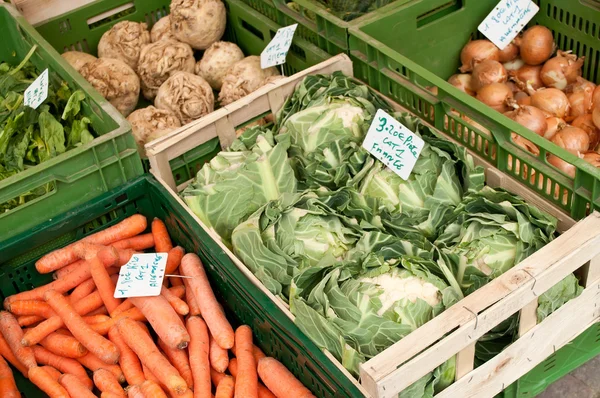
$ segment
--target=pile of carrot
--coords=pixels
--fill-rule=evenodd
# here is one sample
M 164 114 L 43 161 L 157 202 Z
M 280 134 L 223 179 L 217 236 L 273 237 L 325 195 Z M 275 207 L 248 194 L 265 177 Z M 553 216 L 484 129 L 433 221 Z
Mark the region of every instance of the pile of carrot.
M 157 218 L 152 221 L 149 233 L 146 217 L 134 215 L 115 225 L 42 257 L 35 264 L 39 273 L 54 272 L 55 280 L 49 284 L 7 297 L 4 301 L 4 311 L 0 311 L 0 398 L 20 397 L 9 363 L 51 398 L 83 398 L 99 396 L 103 398 L 176 398 L 313 397 L 312 393 L 305 387 L 277 360 L 268 357 L 254 344 L 250 327 L 243 325 L 234 330 L 217 301 L 199 257 L 173 244 L 164 223 Z M 166 274 L 173 275 L 165 279 L 159 296 L 116 299 L 114 294 L 120 268 L 128 262 L 132 255 L 149 249 L 161 253 L 168 253 Z

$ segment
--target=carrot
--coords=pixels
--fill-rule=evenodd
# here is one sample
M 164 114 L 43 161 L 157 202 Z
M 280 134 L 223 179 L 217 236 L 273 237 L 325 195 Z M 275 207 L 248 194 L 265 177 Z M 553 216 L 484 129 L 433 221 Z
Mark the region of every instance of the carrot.
M 119 250 L 122 249 L 145 250 L 154 247 L 154 238 L 152 233 L 148 233 L 139 235 L 129 238 L 118 241 L 110 245 Z
M 96 387 L 102 392 L 113 392 L 119 394 L 123 397 L 125 397 L 125 393 L 119 382 L 113 373 L 106 369 L 101 368 L 93 372 L 93 380 Z
M 124 374 L 127 383 L 131 385 L 142 383 L 145 379 L 141 364 L 138 357 L 136 355 L 127 345 L 121 336 L 116 326 L 113 326 L 108 333 L 109 338 L 119 349 L 121 353 L 119 364 Z
M 117 263 L 118 266 L 122 266 L 126 264 L 127 264 L 134 254 L 138 254 L 139 252 L 132 249 L 121 249 L 123 250 L 118 250 L 119 255 L 119 259 Z
M 134 386 L 129 386 L 127 389 L 128 398 L 146 398 L 144 394 L 142 392 L 139 386 L 140 385 L 132 385 Z
M 237 358 L 238 374 L 236 377 L 235 392 L 236 397 L 258 397 L 258 382 L 256 364 L 252 351 L 253 346 L 252 341 L 252 331 L 250 327 L 246 325 L 242 325 L 235 331 L 235 338 Z
M 17 388 L 15 380 L 12 371 L 6 361 L 0 355 L 0 397 L 7 398 L 20 398 L 21 396 Z
M 97 320 L 101 319 L 106 320 L 105 318 L 110 318 L 108 312 L 108 311 L 104 305 L 85 315 L 85 316 L 91 318 L 93 317 L 97 317 Z M 92 323 L 98 323 L 98 321 L 92 321 Z
M 86 260 L 80 259 L 74 262 L 54 271 L 53 275 L 53 279 L 56 280 L 64 278 L 67 274 L 69 274 L 75 270 L 86 264 Z
M 47 394 L 51 398 L 70 398 L 70 397 L 66 390 L 55 380 L 52 377 L 48 372 L 43 369 L 36 366 L 29 369 L 28 374 L 30 381 L 34 384 L 41 390 Z
M 89 389 L 91 389 L 93 385 L 92 381 L 89 379 L 85 370 L 76 360 L 57 355 L 42 347 L 38 346 L 34 346 L 32 349 L 34 353 L 36 361 L 41 364 L 51 366 L 63 373 L 67 373 L 72 374 L 79 378 L 82 383 Z
M 69 358 L 77 358 L 85 355 L 88 351 L 78 340 L 73 337 L 60 334 L 55 332 L 50 334 L 40 341 L 40 345 L 53 353 Z
M 16 319 L 11 313 L 4 311 L 0 311 L 0 331 L 15 357 L 28 369 L 37 366 L 37 364 L 32 350 L 28 347 L 24 347 L 20 344 L 23 337 L 23 332 Z
M 23 345 L 28 346 L 34 345 L 38 343 L 49 334 L 64 326 L 62 319 L 57 314 L 31 329 L 27 331 L 24 335 L 22 342 Z M 73 304 L 73 307 L 79 315 L 86 314 L 98 308 L 102 305 L 102 301 L 98 292 L 96 291 L 79 301 Z
M 41 366 L 41 368 L 45 370 L 54 380 L 58 381 L 62 373 L 55 368 L 51 366 L 46 366 Z
M 149 380 L 159 383 L 159 380 L 149 368 L 143 364 L 142 365 L 143 373 L 146 380 Z
M 220 306 L 215 297 L 199 257 L 195 254 L 189 253 L 184 256 L 181 263 L 181 270 L 183 275 L 192 277 L 188 281 L 201 312 L 201 314 L 212 334 L 220 347 L 224 349 L 230 349 L 234 344 L 235 339 L 233 329 L 227 320 Z
M 191 337 L 189 349 L 190 366 L 192 370 L 194 385 L 194 397 L 208 397 L 211 391 L 210 365 L 209 358 L 209 336 L 206 324 L 199 316 L 192 316 L 187 319 L 187 327 Z
M 161 289 L 161 293 L 169 303 L 176 313 L 180 315 L 187 315 L 189 312 L 189 308 L 187 304 L 168 289 L 163 285 Z M 173 288 L 182 288 L 182 295 L 183 296 L 185 290 L 185 286 L 177 286 Z
M 106 248 L 99 252 L 97 256 L 89 261 L 89 264 L 92 277 L 96 285 L 104 303 L 107 309 L 110 314 L 118 307 L 122 300 L 114 297 L 115 285 L 112 281 L 105 266 L 111 266 L 115 264 L 117 259 L 116 256 L 113 258 L 114 262 L 109 265 L 104 263 L 101 259 L 106 254 L 103 250 L 116 250 L 113 248 L 107 249 Z
M 75 359 L 86 368 L 94 372 L 99 369 L 103 368 L 109 371 L 114 374 L 117 379 L 121 382 L 126 382 L 122 369 L 118 365 L 108 364 L 104 362 L 93 354 L 89 352 L 85 356 Z
M 210 375 L 212 383 L 214 386 L 218 386 L 219 383 L 227 376 L 225 373 L 217 372 L 215 369 L 211 368 L 210 371 Z
M 97 356 L 103 361 L 109 364 L 114 364 L 118 362 L 119 354 L 118 348 L 112 343 L 91 329 L 74 309 L 67 299 L 56 291 L 51 290 L 45 293 L 44 297 L 46 301 L 63 321 L 65 325 L 77 340 L 79 340 L 89 351 Z
M 94 315 L 88 315 L 83 317 L 83 320 L 89 325 L 93 325 L 102 323 L 110 321 L 112 319 L 110 316 L 103 314 L 96 314 Z
M 286 397 L 305 398 L 314 397 L 310 390 L 307 389 L 285 366 L 275 359 L 270 357 L 265 357 L 259 361 L 258 368 L 258 373 L 265 384 L 274 394 L 278 398 Z
M 168 280 L 173 287 L 182 286 L 184 286 L 184 284 L 182 280 L 183 278 L 175 276 L 171 276 L 173 277 L 169 277 Z M 176 270 L 172 272 L 172 275 L 180 275 L 180 271 Z
M 177 246 L 171 248 L 168 252 L 168 256 L 166 265 L 165 270 L 165 274 L 171 274 L 176 271 L 180 264 L 182 259 L 185 254 L 185 250 L 181 246 Z
M 229 362 L 229 358 L 227 350 L 222 349 L 216 342 L 212 336 L 210 336 L 210 346 L 209 353 L 210 363 L 213 368 L 218 372 L 223 372 L 227 369 Z
M 71 397 L 84 398 L 95 398 L 95 395 L 89 390 L 87 386 L 82 383 L 80 379 L 75 376 L 71 374 L 64 374 L 59 377 L 58 382 L 64 387 Z
M 256 363 L 258 364 L 258 361 L 266 356 L 262 350 L 255 345 L 253 345 L 252 352 Z M 235 345 L 233 346 L 231 350 L 234 355 L 236 355 L 236 349 Z
M 182 349 L 187 347 L 190 337 L 183 323 L 164 296 L 161 295 L 152 297 L 130 297 L 131 302 L 139 309 L 152 326 L 156 333 L 169 347 Z
M 133 303 L 128 299 L 126 299 L 114 310 L 112 315 L 113 317 L 125 311 L 134 307 Z
M 234 398 L 234 390 L 235 382 L 232 376 L 225 376 L 220 382 L 217 387 L 216 390 L 215 398 Z
M 139 234 L 145 230 L 147 226 L 147 222 L 145 217 L 138 214 L 130 217 L 113 226 L 89 236 L 75 243 L 49 253 L 38 260 L 35 265 L 39 273 L 48 273 L 67 265 L 71 264 L 77 260 L 77 256 L 73 247 L 77 244 L 83 242 L 105 245 L 113 243 L 119 240 L 125 239 Z
M 138 308 L 134 307 L 104 322 L 90 325 L 93 330 L 102 335 L 106 335 L 111 327 L 115 326 L 117 322 L 121 319 L 125 318 L 129 318 L 136 321 L 145 321 L 146 318 Z
M 187 352 L 184 350 L 171 348 L 161 340 L 159 338 L 158 342 L 159 346 L 167 357 L 171 363 L 178 371 L 181 376 L 186 382 L 186 383 L 189 388 L 193 388 L 193 378 L 188 356 Z
M 90 278 L 76 287 L 69 296 L 69 299 L 73 304 L 79 300 L 80 300 L 92 293 L 96 288 L 94 280 Z
M 166 226 L 163 221 L 155 217 L 151 224 L 151 228 L 154 239 L 154 246 L 157 253 L 168 253 L 173 247 L 170 236 L 169 235 Z
M 117 327 L 126 344 L 137 354 L 143 365 L 147 366 L 158 379 L 162 383 L 170 390 L 182 395 L 188 389 L 185 381 L 178 373 L 176 368 L 172 366 L 166 358 L 161 354 L 151 338 L 137 322 L 127 318 L 123 318 L 117 323 Z
M 111 391 L 106 391 L 101 393 L 100 398 L 120 398 L 127 397 L 127 396 L 124 390 L 122 395 Z
M 274 394 L 266 387 L 259 381 L 258 383 L 258 387 L 257 389 L 259 398 L 276 398 Z M 235 378 L 237 375 L 237 360 L 236 358 L 232 358 L 229 363 L 229 365 L 228 369 L 231 375 Z
M 146 380 L 139 386 L 145 398 L 167 398 L 167 396 L 160 386 L 155 382 L 150 380 Z
M 20 300 L 11 303 L 7 306 L 7 310 L 11 312 L 14 316 L 31 315 L 35 315 L 47 318 L 55 314 L 49 306 L 49 305 L 42 301 L 36 300 Z
M 17 318 L 19 325 L 19 326 L 23 327 L 28 326 L 32 326 L 36 324 L 45 320 L 45 318 L 40 316 L 32 315 L 26 315 L 24 316 L 20 316 Z
M 183 281 L 185 288 L 185 301 L 187 302 L 189 309 L 189 315 L 195 316 L 196 315 L 200 315 L 200 309 L 197 303 L 187 278 L 180 278 L 184 280 Z
M 18 370 L 27 378 L 28 376 L 28 370 L 16 357 L 10 348 L 10 347 L 0 332 L 0 356 L 4 358 Z

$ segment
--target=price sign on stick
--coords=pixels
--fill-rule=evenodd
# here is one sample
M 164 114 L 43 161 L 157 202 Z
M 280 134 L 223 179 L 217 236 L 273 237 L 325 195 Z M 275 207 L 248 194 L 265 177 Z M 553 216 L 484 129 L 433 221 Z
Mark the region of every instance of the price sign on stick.
M 404 180 L 408 179 L 424 146 L 424 141 L 419 136 L 415 134 L 384 111 L 379 108 L 364 140 L 362 146 Z
M 24 105 L 36 109 L 45 101 L 48 95 L 48 87 L 49 83 L 48 72 L 48 68 L 41 73 L 38 77 L 26 90 L 24 94 Z
M 286 61 L 287 54 L 291 46 L 293 37 L 298 24 L 288 26 L 278 29 L 274 37 L 261 53 L 261 68 L 264 69 L 285 63 Z
M 535 15 L 539 11 L 539 7 L 530 0 L 501 0 L 498 4 L 479 26 L 478 30 L 499 48 L 502 50 L 518 35 L 525 26 Z
M 128 263 L 121 267 L 114 295 L 115 298 L 158 296 L 160 293 L 165 273 L 167 258 L 167 253 L 145 253 L 141 254 L 134 254 L 128 262 Z

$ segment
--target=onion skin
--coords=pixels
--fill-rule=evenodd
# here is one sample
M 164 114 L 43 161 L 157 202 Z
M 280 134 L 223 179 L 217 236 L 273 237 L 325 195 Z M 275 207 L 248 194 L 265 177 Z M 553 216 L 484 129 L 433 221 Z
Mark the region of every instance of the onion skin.
M 552 137 L 551 141 L 562 148 L 574 152 L 584 152 L 588 151 L 590 146 L 590 142 L 588 134 L 582 129 L 570 126 L 567 126 L 560 130 Z
M 600 167 L 600 154 L 595 152 L 588 152 L 583 155 L 583 159 L 595 167 Z
M 513 60 L 508 62 L 503 63 L 503 65 L 507 71 L 512 71 L 517 70 L 526 65 L 524 61 L 520 58 L 517 58 Z
M 477 64 L 485 60 L 492 60 L 499 61 L 500 50 L 489 40 L 475 40 L 470 42 L 462 49 L 460 57 L 462 65 L 459 69 L 463 73 L 472 71 Z
M 472 87 L 476 92 L 483 87 L 493 83 L 505 83 L 508 79 L 508 75 L 506 70 L 499 61 L 489 60 L 485 60 L 476 65 L 473 70 L 472 77 Z
M 600 105 L 596 105 L 592 113 L 592 115 L 593 123 L 594 123 L 596 127 L 600 129 Z
M 477 92 L 473 89 L 472 80 L 472 74 L 455 74 L 449 78 L 448 82 L 461 91 L 469 95 L 474 96 Z
M 568 95 L 570 106 L 570 117 L 573 119 L 586 114 L 590 113 L 592 110 L 592 92 L 578 91 Z
M 599 143 L 600 139 L 600 128 L 596 127 L 593 121 L 593 114 L 586 114 L 575 118 L 571 124 L 574 128 L 575 127 L 579 128 L 583 130 L 587 133 L 590 140 L 590 148 L 596 148 Z
M 499 62 L 504 63 L 509 62 L 514 60 L 518 57 L 519 53 L 519 48 L 515 42 L 513 41 L 507 46 L 502 50 L 499 51 Z
M 549 59 L 554 52 L 555 47 L 552 32 L 544 26 L 536 25 L 526 30 L 523 35 L 520 41 L 520 56 L 526 63 L 533 66 L 542 64 Z
M 536 108 L 532 106 L 522 106 L 510 112 L 505 113 L 505 115 L 521 125 L 541 136 L 543 136 L 546 131 L 548 127 L 547 123 L 546 118 L 543 112 Z
M 545 133 L 544 134 L 544 138 L 548 139 L 546 140 L 551 140 L 554 135 L 560 130 L 567 126 L 566 122 L 563 119 L 552 116 L 547 118 L 546 119 L 547 125 L 547 129 Z
M 570 103 L 565 93 L 555 88 L 547 88 L 545 89 L 541 89 L 535 92 L 532 96 L 532 105 L 551 115 L 564 119 L 568 115 L 570 108 Z
M 527 151 L 537 156 L 539 156 L 540 152 L 538 147 L 530 141 L 520 136 L 515 133 L 511 133 L 511 138 L 514 143 L 518 146 Z
M 494 83 L 489 85 L 485 86 L 479 90 L 477 95 L 477 99 L 499 112 L 503 113 L 508 112 L 509 108 L 507 101 L 513 99 L 513 94 L 510 88 L 506 84 L 500 83 Z
M 564 91 L 568 85 L 576 82 L 578 77 L 580 77 L 582 72 L 581 69 L 584 62 L 584 57 L 578 59 L 576 55 L 570 54 L 565 52 L 559 51 L 557 56 L 547 61 L 543 66 L 541 72 L 541 78 L 545 86 L 559 89 Z
M 596 86 L 592 96 L 592 100 L 593 106 L 597 108 L 600 107 L 600 86 Z
M 572 83 L 566 88 L 566 92 L 569 93 L 577 92 L 582 91 L 589 91 L 593 92 L 597 88 L 596 84 L 593 83 L 581 77 L 578 77 L 574 83 Z M 600 97 L 600 89 L 598 92 L 598 96 Z
M 549 155 L 547 159 L 548 163 L 555 167 L 567 175 L 572 178 L 575 178 L 576 168 L 571 164 L 566 162 L 558 157 L 554 155 Z
M 518 70 L 509 72 L 511 78 L 522 90 L 527 91 L 529 87 L 530 87 L 536 90 L 545 86 L 541 78 L 542 66 L 537 66 L 525 65 Z

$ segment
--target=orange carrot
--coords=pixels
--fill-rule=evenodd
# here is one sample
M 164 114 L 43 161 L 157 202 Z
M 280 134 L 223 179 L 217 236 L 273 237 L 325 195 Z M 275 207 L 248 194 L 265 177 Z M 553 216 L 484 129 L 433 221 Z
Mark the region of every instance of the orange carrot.
M 94 280 L 90 278 L 76 287 L 69 296 L 69 299 L 73 304 L 87 296 L 93 292 L 96 288 Z
M 92 381 L 89 379 L 85 370 L 75 359 L 67 358 L 55 354 L 40 346 L 34 346 L 32 349 L 34 353 L 36 361 L 41 364 L 52 366 L 61 372 L 72 374 L 79 378 L 82 383 L 89 389 L 91 389 L 93 385 Z
M 259 398 L 276 398 L 274 394 L 266 387 L 259 381 L 257 385 L 258 387 L 257 389 Z M 228 369 L 231 374 L 234 378 L 237 376 L 237 360 L 236 358 L 232 358 L 229 363 L 229 365 Z
M 3 357 L 18 370 L 27 378 L 28 376 L 28 370 L 15 356 L 10 347 L 0 332 L 0 356 Z
M 252 331 L 250 327 L 246 325 L 242 325 L 235 331 L 235 338 L 237 359 L 238 373 L 235 384 L 235 393 L 237 397 L 258 397 L 258 382 L 256 365 L 252 351 L 253 346 L 252 341 Z
M 26 332 L 21 343 L 27 347 L 38 343 L 49 334 L 64 326 L 62 319 L 57 315 L 55 315 Z M 86 314 L 98 308 L 103 304 L 99 293 L 96 291 L 81 300 L 73 304 L 73 307 L 79 315 Z
M 145 398 L 167 398 L 167 396 L 160 386 L 155 382 L 150 380 L 146 380 L 139 386 Z
M 120 354 L 119 364 L 124 374 L 126 380 L 128 384 L 133 385 L 142 383 L 145 379 L 141 364 L 138 357 L 135 354 L 127 345 L 121 336 L 115 325 L 108 332 L 109 339 L 119 348 L 121 355 Z
M 210 349 L 209 354 L 211 366 L 218 372 L 225 372 L 228 366 L 229 362 L 229 358 L 227 350 L 222 349 L 216 342 L 212 336 L 210 336 Z
M 0 355 L 0 397 L 7 398 L 20 398 L 21 396 L 17 388 L 15 380 L 12 371 L 6 361 Z
M 234 390 L 235 382 L 232 376 L 225 376 L 220 382 L 217 387 L 216 390 L 215 398 L 234 398 Z
M 193 378 L 188 356 L 186 350 L 176 349 L 170 347 L 161 340 L 159 338 L 158 343 L 160 347 L 171 363 L 178 371 L 181 376 L 186 382 L 186 383 L 189 388 L 193 388 Z
M 99 251 L 97 256 L 89 261 L 89 264 L 92 277 L 96 285 L 104 303 L 107 309 L 110 314 L 118 307 L 122 300 L 114 297 L 115 285 L 112 281 L 108 272 L 107 271 L 106 266 L 111 266 L 116 263 L 117 257 L 114 257 L 114 262 L 110 265 L 103 263 L 101 259 L 104 254 L 105 256 L 104 250 L 114 250 L 114 248 L 106 249 Z
M 157 253 L 168 253 L 173 247 L 170 237 L 167 230 L 166 226 L 163 221 L 155 217 L 151 225 L 152 234 L 154 238 L 154 243 L 155 249 Z
M 127 397 L 127 396 L 124 390 L 123 393 L 124 394 L 126 395 L 119 394 L 111 391 L 106 391 L 101 393 L 100 398 L 120 398 Z
M 110 245 L 119 250 L 122 249 L 131 249 L 140 251 L 148 249 L 154 247 L 154 238 L 152 233 L 143 234 L 129 238 L 118 241 Z
M 36 324 L 45 320 L 46 318 L 40 316 L 32 315 L 23 315 L 25 316 L 20 316 L 17 318 L 19 325 L 19 326 L 23 327 L 28 326 L 32 326 Z
M 185 381 L 178 373 L 177 369 L 171 365 L 167 359 L 162 355 L 150 337 L 137 322 L 127 318 L 123 318 L 117 323 L 117 327 L 126 344 L 137 354 L 142 363 L 150 369 L 159 380 L 162 383 L 170 390 L 182 395 L 188 389 Z
M 142 392 L 139 386 L 140 385 L 131 385 L 133 386 L 129 386 L 127 389 L 128 398 L 146 398 L 144 394 Z
M 87 262 L 83 259 L 79 259 L 72 263 L 54 271 L 53 275 L 53 279 L 56 280 L 64 278 L 66 275 L 71 273 L 76 269 L 80 268 Z
M 103 314 L 96 314 L 94 315 L 88 315 L 83 317 L 83 320 L 89 325 L 93 325 L 102 323 L 110 321 L 112 319 L 110 316 Z
M 199 316 L 192 316 L 187 319 L 187 327 L 191 337 L 189 349 L 190 366 L 192 370 L 194 385 L 194 397 L 208 397 L 211 391 L 210 365 L 209 358 L 209 337 L 206 324 Z
M 134 307 L 133 303 L 128 299 L 126 299 L 114 310 L 112 315 L 113 317 L 116 316 L 121 313 Z
M 168 278 L 169 283 L 174 287 L 179 286 L 183 286 L 184 284 L 182 280 L 184 278 L 176 277 L 178 276 L 173 276 Z M 180 275 L 180 271 L 176 270 L 171 273 L 173 275 Z
M 93 380 L 96 387 L 102 392 L 113 392 L 119 394 L 123 397 L 125 397 L 125 393 L 119 382 L 113 373 L 103 368 L 94 371 Z
M 41 390 L 47 394 L 51 398 L 71 398 L 67 392 L 57 381 L 53 379 L 51 375 L 43 369 L 36 366 L 29 369 L 28 374 L 30 381 L 34 384 Z
M 54 314 L 52 310 L 49 305 L 42 301 L 36 300 L 19 300 L 21 301 L 16 301 L 9 304 L 7 310 L 11 312 L 14 316 L 29 315 L 34 315 L 41 316 L 45 318 L 51 317 Z
M 145 317 L 140 310 L 136 306 L 116 316 L 111 318 L 105 322 L 90 325 L 91 329 L 102 335 L 106 335 L 111 327 L 115 326 L 117 322 L 121 319 L 125 318 L 129 318 L 136 321 L 145 321 Z
M 168 289 L 163 285 L 161 289 L 161 293 L 164 297 L 170 304 L 177 314 L 186 316 L 189 312 L 189 308 L 187 304 Z M 185 289 L 184 285 L 173 288 L 182 288 L 182 295 L 183 296 Z
M 270 357 L 265 357 L 259 361 L 258 368 L 258 373 L 261 379 L 265 384 L 273 393 L 278 398 L 286 397 L 301 398 L 305 398 L 314 397 L 310 390 L 307 389 L 285 366 L 275 359 Z
M 148 367 L 143 364 L 142 365 L 143 373 L 146 380 L 149 380 L 159 383 L 159 381 L 157 377 L 152 372 Z
M 23 337 L 23 332 L 16 319 L 11 313 L 4 311 L 0 311 L 0 331 L 15 357 L 26 367 L 30 369 L 31 368 L 37 366 L 33 352 L 30 347 L 24 347 L 20 344 Z
M 210 371 L 210 375 L 212 383 L 214 386 L 218 386 L 219 383 L 227 376 L 225 373 L 217 372 L 215 369 L 211 368 Z
M 189 309 L 189 315 L 195 316 L 196 315 L 200 315 L 200 309 L 197 303 L 192 290 L 188 281 L 187 278 L 180 278 L 184 280 L 183 281 L 185 288 L 185 299 L 188 305 Z
M 101 316 L 96 319 L 102 319 L 106 320 L 102 317 L 111 318 L 107 316 L 108 314 L 109 316 L 108 311 L 104 305 L 96 309 L 85 315 L 87 317 L 92 317 Z M 94 323 L 93 320 L 92 323 Z
M 266 356 L 262 351 L 262 350 L 255 345 L 253 345 L 252 352 L 256 363 L 258 364 L 258 361 Z M 236 349 L 235 345 L 233 346 L 231 350 L 234 355 L 236 355 Z
M 39 366 L 43 369 L 55 380 L 58 381 L 62 373 L 55 368 L 51 366 L 46 366 L 48 365 L 44 366 Z
M 89 351 L 97 356 L 103 361 L 109 364 L 114 364 L 118 362 L 119 354 L 118 348 L 112 343 L 91 329 L 74 309 L 67 299 L 56 291 L 51 290 L 45 293 L 44 297 L 46 301 L 63 321 L 65 325 L 77 340 L 79 340 Z
M 95 398 L 95 395 L 82 383 L 80 379 L 75 376 L 71 374 L 64 374 L 59 377 L 58 382 L 64 387 L 71 397 L 84 398 Z
M 215 297 L 199 257 L 192 253 L 188 253 L 183 257 L 180 268 L 183 275 L 191 277 L 188 281 L 201 312 L 201 314 L 207 325 L 211 333 L 221 348 L 226 349 L 230 349 L 234 344 L 235 339 L 233 329 L 227 320 L 220 306 Z
M 89 352 L 84 356 L 76 359 L 79 363 L 85 367 L 93 372 L 101 368 L 108 370 L 115 375 L 116 378 L 122 383 L 126 381 L 122 370 L 118 365 L 107 364 L 93 354 Z
M 118 224 L 91 235 L 75 243 L 54 251 L 44 256 L 36 262 L 36 269 L 41 273 L 48 273 L 74 262 L 77 260 L 77 256 L 72 247 L 81 242 L 105 245 L 113 243 L 119 240 L 125 239 L 139 234 L 145 230 L 147 226 L 147 222 L 145 217 L 138 214 L 130 217 L 122 221 Z
M 187 347 L 190 337 L 183 323 L 164 296 L 160 295 L 152 297 L 130 297 L 131 302 L 140 310 L 148 321 L 152 326 L 156 333 L 169 347 L 182 349 Z
M 128 263 L 130 259 L 131 259 L 133 255 L 139 253 L 139 252 L 132 249 L 121 249 L 123 250 L 118 250 L 119 256 L 119 258 L 117 264 L 118 266 L 122 266 Z
M 40 345 L 49 351 L 68 358 L 77 358 L 85 355 L 88 351 L 78 340 L 73 337 L 60 334 L 55 332 L 50 334 L 40 341 Z
M 177 270 L 185 253 L 185 251 L 181 246 L 177 246 L 170 249 L 168 253 L 167 263 L 165 269 L 165 274 L 171 274 Z

